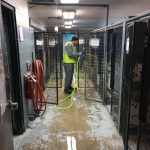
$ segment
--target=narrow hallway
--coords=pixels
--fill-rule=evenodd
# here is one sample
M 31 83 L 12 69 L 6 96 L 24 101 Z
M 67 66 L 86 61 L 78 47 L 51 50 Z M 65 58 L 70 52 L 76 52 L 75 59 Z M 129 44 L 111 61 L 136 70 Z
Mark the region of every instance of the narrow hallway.
M 127 0 L 125 1 L 113 0 L 16 0 L 0 0 L 0 84 L 0 150 L 150 150 L 150 144 L 150 60 L 150 0 Z
M 74 104 L 70 109 L 64 110 L 57 110 L 54 105 L 49 105 L 46 112 L 42 118 L 34 121 L 36 122 L 34 129 L 29 128 L 23 135 L 15 137 L 14 140 L 15 150 L 68 150 L 123 150 L 123 144 L 122 139 L 117 130 L 110 116 L 105 107 L 101 104 L 97 102 L 87 101 L 89 100 L 84 100 L 83 95 L 83 88 L 79 88 L 77 93 L 73 100 Z

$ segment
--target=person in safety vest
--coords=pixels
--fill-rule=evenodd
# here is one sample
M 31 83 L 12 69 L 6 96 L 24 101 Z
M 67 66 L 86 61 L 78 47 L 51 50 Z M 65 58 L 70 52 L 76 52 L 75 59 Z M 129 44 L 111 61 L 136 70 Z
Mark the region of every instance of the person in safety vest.
M 67 93 L 71 94 L 73 90 L 72 85 L 71 87 L 73 78 L 74 70 L 74 65 L 77 61 L 78 57 L 82 57 L 84 55 L 83 52 L 77 53 L 76 48 L 77 50 L 78 42 L 79 40 L 77 36 L 73 36 L 70 42 L 67 42 L 65 45 L 63 53 L 63 59 L 65 74 L 65 83 L 64 92 Z

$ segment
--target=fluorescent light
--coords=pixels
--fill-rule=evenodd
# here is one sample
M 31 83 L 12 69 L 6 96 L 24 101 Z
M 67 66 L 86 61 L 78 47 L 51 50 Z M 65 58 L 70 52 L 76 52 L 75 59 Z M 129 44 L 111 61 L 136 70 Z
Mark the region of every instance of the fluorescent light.
M 64 25 L 72 25 L 72 21 L 66 21 L 65 20 Z
M 72 19 L 75 17 L 75 12 L 69 12 L 69 18 Z
M 64 19 L 68 19 L 69 17 L 69 12 L 63 12 L 63 17 Z
M 66 19 L 74 19 L 75 15 L 75 11 L 63 11 L 63 18 Z
M 79 3 L 79 0 L 61 0 L 61 3 Z
M 70 26 L 65 26 L 66 29 L 70 29 L 72 27 Z
M 55 32 L 58 32 L 58 26 L 55 26 L 54 29 Z

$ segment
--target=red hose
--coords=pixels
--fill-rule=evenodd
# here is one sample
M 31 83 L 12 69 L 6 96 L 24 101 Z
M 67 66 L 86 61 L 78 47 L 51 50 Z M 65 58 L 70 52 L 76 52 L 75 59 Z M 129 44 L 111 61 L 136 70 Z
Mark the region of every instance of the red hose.
M 35 86 L 34 103 L 34 104 L 36 108 L 39 112 L 43 112 L 41 114 L 41 116 L 45 113 L 46 109 L 46 107 L 47 101 L 44 95 L 44 71 L 42 63 L 40 60 L 35 60 L 33 63 L 33 73 L 35 77 L 36 81 Z

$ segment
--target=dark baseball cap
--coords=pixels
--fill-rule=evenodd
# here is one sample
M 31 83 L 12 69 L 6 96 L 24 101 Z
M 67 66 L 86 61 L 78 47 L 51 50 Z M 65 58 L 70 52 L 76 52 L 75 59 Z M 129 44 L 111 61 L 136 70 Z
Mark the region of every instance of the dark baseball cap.
M 78 41 L 80 39 L 76 36 L 73 36 L 71 39 L 71 41 Z

